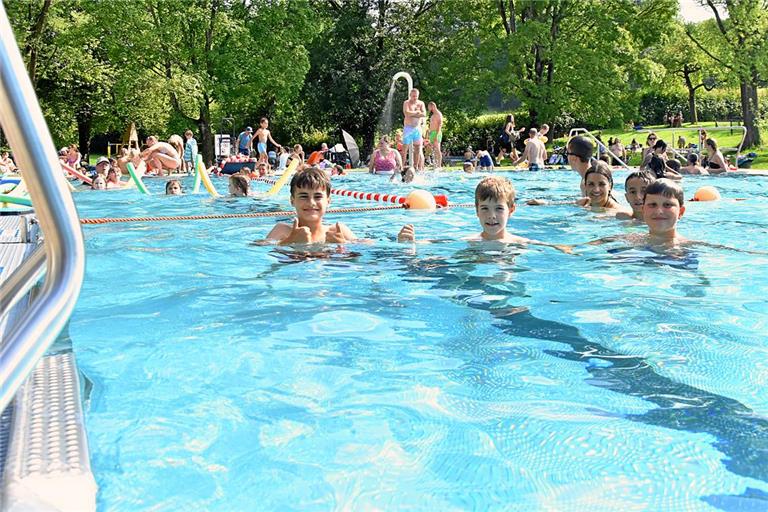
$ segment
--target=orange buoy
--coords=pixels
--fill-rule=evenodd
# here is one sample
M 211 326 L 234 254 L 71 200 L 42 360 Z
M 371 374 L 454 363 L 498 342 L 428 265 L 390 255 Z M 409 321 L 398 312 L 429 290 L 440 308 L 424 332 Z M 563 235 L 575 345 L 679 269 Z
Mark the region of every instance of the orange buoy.
M 713 186 L 703 186 L 698 189 L 695 193 L 693 199 L 695 201 L 711 201 L 720 200 L 721 196 L 718 190 Z

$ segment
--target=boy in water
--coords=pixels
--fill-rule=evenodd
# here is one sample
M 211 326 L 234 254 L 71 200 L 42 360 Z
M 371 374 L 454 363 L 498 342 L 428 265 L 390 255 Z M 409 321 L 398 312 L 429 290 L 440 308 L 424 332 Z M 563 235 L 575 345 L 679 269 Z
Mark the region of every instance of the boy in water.
M 507 243 L 544 245 L 554 247 L 567 253 L 571 252 L 571 246 L 554 245 L 518 236 L 507 231 L 507 222 L 516 209 L 515 200 L 515 189 L 512 183 L 506 178 L 495 176 L 490 176 L 481 180 L 478 184 L 475 191 L 475 200 L 476 214 L 482 227 L 482 232 L 468 239 L 475 241 L 498 241 Z M 398 240 L 402 242 L 415 242 L 415 231 L 413 225 L 409 224 L 403 227 L 398 234 Z
M 284 223 L 277 223 L 265 238 L 277 241 L 279 245 L 330 243 L 342 244 L 356 239 L 355 235 L 345 224 L 338 222 L 332 226 L 323 225 L 323 217 L 330 202 L 330 179 L 324 171 L 315 166 L 295 173 L 291 180 L 290 187 L 291 196 L 290 200 L 296 211 L 296 217 L 291 225 Z
M 643 218 L 649 228 L 649 241 L 655 245 L 680 243 L 687 241 L 678 235 L 676 229 L 677 222 L 683 215 L 685 211 L 683 189 L 679 184 L 666 178 L 661 178 L 647 186 L 642 209 Z
M 267 142 L 268 140 L 274 145 L 279 148 L 283 147 L 272 138 L 270 130 L 268 129 L 269 123 L 267 117 L 262 117 L 260 120 L 259 127 L 254 134 L 257 144 L 257 150 L 259 157 L 259 163 L 264 162 L 268 163 Z
M 631 219 L 643 221 L 643 209 L 644 197 L 648 186 L 655 181 L 655 177 L 651 173 L 643 171 L 637 171 L 629 174 L 625 181 L 625 197 L 632 210 L 631 216 L 624 212 L 619 212 L 616 216 L 617 218 L 627 220 Z

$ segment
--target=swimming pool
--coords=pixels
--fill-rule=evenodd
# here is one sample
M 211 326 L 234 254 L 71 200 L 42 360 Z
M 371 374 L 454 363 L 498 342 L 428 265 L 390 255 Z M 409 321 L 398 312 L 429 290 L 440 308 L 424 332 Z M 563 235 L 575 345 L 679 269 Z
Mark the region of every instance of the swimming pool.
M 615 244 L 578 247 L 576 256 L 541 247 L 522 248 L 464 242 L 461 238 L 480 231 L 472 208 L 431 213 L 394 211 L 329 216 L 376 242 L 347 246 L 347 252 L 300 260 L 288 250 L 250 244 L 266 235 L 275 218 L 85 226 L 88 274 L 67 331 L 89 388 L 86 419 L 100 510 L 295 510 L 380 509 L 459 510 L 763 510 L 768 508 L 768 307 L 768 257 L 708 247 L 674 259 Z M 679 227 L 685 237 L 746 249 L 767 250 L 768 182 L 757 177 L 685 178 L 687 197 L 701 184 L 716 184 L 725 198 L 746 198 L 739 202 L 690 203 Z M 550 242 L 579 243 L 608 235 L 644 230 L 570 206 L 525 207 L 520 198 L 570 196 L 577 186 L 574 173 L 554 171 L 537 173 L 507 173 L 518 189 L 518 208 L 509 225 L 513 233 Z M 287 190 L 274 200 L 149 196 L 120 192 L 78 192 L 76 198 L 81 217 L 175 215 L 288 209 Z M 431 178 L 431 191 L 468 203 L 479 177 L 450 173 Z M 334 180 L 334 187 L 405 194 L 410 189 L 367 174 Z M 393 238 L 406 221 L 433 244 L 397 244 Z M 362 206 L 361 202 L 334 196 L 331 207 Z M 164 181 L 148 179 L 150 190 L 159 194 Z

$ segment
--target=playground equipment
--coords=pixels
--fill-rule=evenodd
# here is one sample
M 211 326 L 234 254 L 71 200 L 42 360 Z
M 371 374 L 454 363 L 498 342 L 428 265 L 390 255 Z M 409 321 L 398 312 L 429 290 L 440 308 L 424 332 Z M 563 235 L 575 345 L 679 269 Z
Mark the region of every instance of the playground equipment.
M 109 142 L 107 144 L 107 154 L 108 158 L 112 156 L 112 154 L 119 155 L 121 151 L 124 147 L 131 148 L 140 149 L 140 143 L 135 125 L 132 121 L 126 128 L 123 134 L 121 142 L 117 143 Z

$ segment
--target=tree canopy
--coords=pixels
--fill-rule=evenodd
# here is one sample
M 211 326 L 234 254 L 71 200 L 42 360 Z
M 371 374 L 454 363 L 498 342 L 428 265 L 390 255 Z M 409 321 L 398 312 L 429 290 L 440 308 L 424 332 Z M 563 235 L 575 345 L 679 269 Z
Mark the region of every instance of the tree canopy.
M 209 161 L 213 155 L 213 137 L 223 117 L 231 118 L 238 129 L 267 115 L 281 141 L 303 142 L 314 133 L 334 133 L 341 127 L 356 136 L 366 150 L 372 146 L 393 74 L 407 70 L 425 99 L 435 101 L 452 121 L 487 112 L 513 109 L 534 125 L 546 122 L 562 131 L 574 125 L 619 126 L 641 118 L 641 98 L 654 91 L 681 90 L 688 100 L 689 110 L 696 111 L 696 93 L 704 88 L 738 88 L 744 121 L 750 131 L 750 143 L 758 144 L 761 109 L 757 92 L 768 76 L 768 0 L 701 0 L 706 7 L 724 9 L 727 16 L 688 26 L 677 18 L 678 0 L 253 0 L 137 0 L 133 2 L 95 2 L 88 0 L 3 0 L 53 135 L 61 144 L 77 138 L 85 150 L 95 134 L 118 132 L 131 121 L 143 132 L 165 136 L 191 127 L 201 137 L 203 153 Z M 396 89 L 395 116 L 406 91 Z

